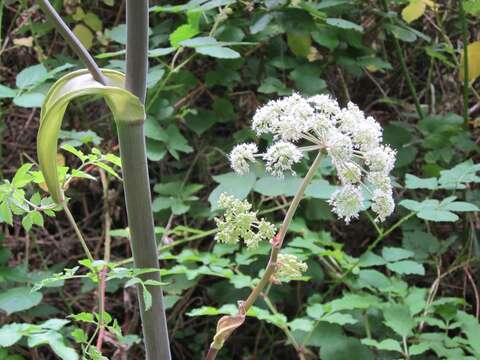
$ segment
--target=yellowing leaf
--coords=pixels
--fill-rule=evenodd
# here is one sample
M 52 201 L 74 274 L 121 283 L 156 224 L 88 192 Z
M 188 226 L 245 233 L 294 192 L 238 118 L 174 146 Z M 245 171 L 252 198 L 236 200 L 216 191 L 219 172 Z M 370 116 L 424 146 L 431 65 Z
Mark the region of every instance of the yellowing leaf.
M 89 49 L 92 47 L 93 43 L 93 35 L 90 29 L 84 25 L 80 24 L 75 26 L 73 30 L 74 34 L 78 37 L 81 42 L 85 47 L 85 48 Z
M 476 41 L 471 43 L 467 46 L 468 58 L 468 80 L 470 83 L 476 80 L 480 75 L 480 41 Z M 460 69 L 459 76 L 461 81 L 465 80 L 464 79 L 464 53 L 462 52 L 460 63 Z
M 13 43 L 16 45 L 21 46 L 32 47 L 33 45 L 33 37 L 30 36 L 30 37 L 17 38 L 13 40 Z
M 410 23 L 419 18 L 423 15 L 426 9 L 426 4 L 424 1 L 420 0 L 415 0 L 410 2 L 410 4 L 403 9 L 401 14 L 403 19 L 408 23 Z

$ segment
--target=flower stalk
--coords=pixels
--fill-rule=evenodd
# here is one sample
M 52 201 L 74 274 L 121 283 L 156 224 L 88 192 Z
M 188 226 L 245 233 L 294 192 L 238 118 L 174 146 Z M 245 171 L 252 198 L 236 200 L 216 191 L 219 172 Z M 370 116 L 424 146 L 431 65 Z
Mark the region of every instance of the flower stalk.
M 319 151 L 315 159 L 299 187 L 287 211 L 287 213 L 278 232 L 271 241 L 272 248 L 265 272 L 257 284 L 244 302 L 240 302 L 239 308 L 239 312 L 235 317 L 245 316 L 249 309 L 256 301 L 267 285 L 271 282 L 277 268 L 277 260 L 288 229 L 295 214 L 306 189 L 316 174 L 322 158 L 322 151 Z M 237 321 L 234 328 L 229 331 L 224 333 L 225 335 L 212 343 L 205 359 L 206 360 L 214 360 L 218 352 L 234 330 L 240 326 L 243 322 Z M 222 317 L 219 321 L 217 329 L 217 334 L 222 331 L 221 322 L 233 317 Z

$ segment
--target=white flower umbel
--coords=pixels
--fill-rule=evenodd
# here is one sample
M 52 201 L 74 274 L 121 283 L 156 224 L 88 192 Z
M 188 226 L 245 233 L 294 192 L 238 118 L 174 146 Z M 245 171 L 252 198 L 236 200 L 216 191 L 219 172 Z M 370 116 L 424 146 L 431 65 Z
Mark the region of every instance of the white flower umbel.
M 257 146 L 245 144 L 237 146 L 230 155 L 230 161 L 233 169 L 240 174 L 246 173 L 255 157 L 261 157 L 265 160 L 267 171 L 276 176 L 282 176 L 286 172 L 293 172 L 292 166 L 301 160 L 305 151 L 319 151 L 327 153 L 331 159 L 343 187 L 332 196 L 330 202 L 338 216 L 348 221 L 358 216 L 358 212 L 363 208 L 362 188 L 372 196 L 372 210 L 378 215 L 376 219 L 383 220 L 393 211 L 393 192 L 389 174 L 394 168 L 396 152 L 388 146 L 381 144 L 383 132 L 379 123 L 372 116 L 366 116 L 355 103 L 349 102 L 345 108 L 341 108 L 335 99 L 328 95 L 318 95 L 307 98 L 295 94 L 278 100 L 271 101 L 256 111 L 253 119 L 252 128 L 258 135 L 271 134 L 274 141 L 264 154 L 257 154 Z M 296 146 L 301 142 L 307 142 L 305 146 Z
M 385 192 L 381 190 L 375 190 L 372 199 L 372 204 L 371 208 L 377 215 L 377 220 L 383 221 L 394 212 L 394 203 L 390 192 Z
M 289 171 L 293 174 L 296 173 L 292 170 L 292 166 L 300 161 L 302 157 L 302 153 L 294 144 L 284 141 L 278 141 L 269 147 L 263 157 L 266 162 L 266 168 L 268 172 L 275 176 L 283 177 L 284 172 Z
M 249 172 L 249 168 L 250 166 L 249 162 L 254 162 L 258 149 L 256 145 L 252 143 L 248 144 L 241 144 L 234 147 L 229 156 L 230 163 L 233 170 L 239 174 L 243 175 Z
M 360 190 L 360 188 L 352 185 L 344 185 L 341 189 L 334 192 L 329 200 L 329 204 L 333 207 L 333 211 L 341 218 L 344 218 L 345 222 L 348 224 L 352 218 L 357 218 L 359 213 L 362 208 L 364 199 Z
M 343 134 L 337 130 L 333 130 L 329 132 L 327 141 L 326 145 L 326 149 L 332 160 L 335 163 L 341 164 L 346 161 L 351 161 L 353 154 L 353 144 L 351 138 L 347 135 Z
M 307 264 L 299 260 L 296 255 L 288 254 L 279 254 L 277 260 L 277 267 L 275 273 L 275 278 L 293 278 L 302 276 L 304 272 L 308 270 Z
M 386 174 L 393 170 L 395 162 L 396 156 L 396 152 L 388 146 L 381 145 L 366 152 L 364 155 L 365 162 L 368 166 L 371 171 L 376 172 L 381 172 Z
M 257 248 L 260 241 L 265 240 L 269 240 L 273 238 L 276 231 L 275 226 L 264 219 L 258 220 L 257 213 L 251 210 L 252 206 L 247 200 L 242 201 L 226 194 L 222 193 L 218 201 L 219 208 L 225 210 L 223 217 L 219 218 L 214 218 L 218 229 L 214 239 L 222 243 L 233 244 L 238 243 L 241 238 L 248 248 Z

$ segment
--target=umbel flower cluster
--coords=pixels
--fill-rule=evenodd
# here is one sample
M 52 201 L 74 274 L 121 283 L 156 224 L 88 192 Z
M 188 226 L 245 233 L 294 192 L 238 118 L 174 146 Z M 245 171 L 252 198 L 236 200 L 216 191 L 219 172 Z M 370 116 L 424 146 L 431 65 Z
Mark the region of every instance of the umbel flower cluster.
M 242 201 L 237 199 L 232 196 L 225 194 L 221 194 L 218 203 L 219 208 L 225 210 L 224 214 L 222 218 L 215 218 L 218 231 L 215 236 L 215 240 L 223 243 L 232 244 L 237 244 L 241 238 L 248 248 L 257 248 L 260 241 L 265 240 L 269 240 L 274 237 L 276 230 L 274 225 L 262 218 L 258 220 L 256 211 L 251 211 L 252 205 L 246 200 Z
M 275 176 L 283 176 L 286 171 L 295 174 L 291 167 L 301 160 L 305 152 L 314 151 L 325 151 L 331 159 L 337 173 L 341 186 L 330 198 L 329 202 L 336 214 L 347 222 L 358 217 L 359 212 L 366 207 L 366 197 L 370 198 L 372 211 L 376 213 L 378 220 L 382 221 L 394 211 L 391 181 L 389 175 L 394 166 L 396 152 L 388 146 L 382 144 L 382 128 L 374 118 L 366 115 L 354 104 L 350 102 L 346 108 L 341 108 L 335 99 L 326 94 L 305 98 L 296 93 L 292 95 L 278 100 L 273 100 L 257 110 L 253 118 L 252 127 L 257 135 L 268 134 L 273 135 L 273 144 L 263 153 L 259 153 L 256 144 L 241 144 L 236 146 L 229 155 L 231 166 L 239 175 L 249 172 L 250 163 L 261 157 L 265 162 L 267 171 Z
M 242 201 L 224 193 L 222 193 L 218 201 L 218 207 L 224 211 L 222 218 L 214 218 L 218 229 L 214 239 L 222 243 L 235 244 L 242 240 L 249 249 L 254 249 L 258 247 L 260 241 L 265 240 L 271 240 L 277 231 L 274 225 L 262 218 L 258 220 L 256 212 L 252 211 L 252 205 L 246 200 Z M 295 255 L 287 254 L 279 254 L 275 274 L 276 279 L 280 281 L 294 277 L 300 277 L 307 269 L 307 265 L 298 259 Z

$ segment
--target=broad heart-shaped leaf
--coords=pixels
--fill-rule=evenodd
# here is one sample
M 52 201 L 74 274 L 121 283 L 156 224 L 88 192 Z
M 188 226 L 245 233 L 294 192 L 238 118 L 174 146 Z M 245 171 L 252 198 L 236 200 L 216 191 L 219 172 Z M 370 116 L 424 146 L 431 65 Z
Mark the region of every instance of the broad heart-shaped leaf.
M 125 76 L 119 72 L 102 68 L 102 71 L 109 85 L 105 86 L 93 79 L 88 70 L 79 70 L 68 74 L 59 79 L 52 87 L 48 93 L 41 110 L 40 127 L 37 139 L 37 154 L 41 171 L 45 179 L 46 184 L 51 195 L 55 202 L 61 203 L 63 199 L 57 172 L 57 164 L 56 159 L 59 133 L 65 112 L 70 102 L 76 98 L 87 95 L 99 95 L 103 96 L 117 123 L 132 123 L 143 121 L 145 117 L 145 113 L 143 105 L 138 98 L 124 88 Z

